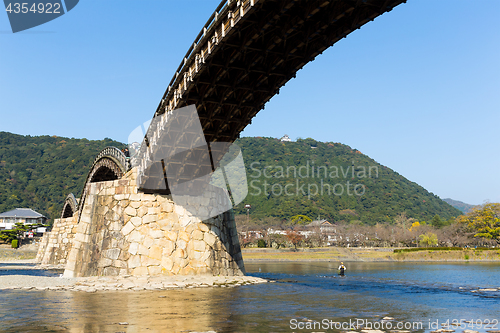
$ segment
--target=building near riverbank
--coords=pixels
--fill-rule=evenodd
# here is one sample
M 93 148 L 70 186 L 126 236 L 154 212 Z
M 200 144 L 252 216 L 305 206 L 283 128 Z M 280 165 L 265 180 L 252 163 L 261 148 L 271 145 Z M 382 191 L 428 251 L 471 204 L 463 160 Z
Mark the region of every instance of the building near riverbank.
M 47 222 L 47 217 L 31 209 L 27 208 L 16 208 L 16 209 L 6 212 L 0 214 L 0 230 L 4 230 L 13 229 L 16 223 L 22 223 L 26 225 L 43 224 L 44 226 Z M 40 232 L 45 232 L 45 230 L 40 230 Z M 45 229 L 44 227 L 40 229 Z

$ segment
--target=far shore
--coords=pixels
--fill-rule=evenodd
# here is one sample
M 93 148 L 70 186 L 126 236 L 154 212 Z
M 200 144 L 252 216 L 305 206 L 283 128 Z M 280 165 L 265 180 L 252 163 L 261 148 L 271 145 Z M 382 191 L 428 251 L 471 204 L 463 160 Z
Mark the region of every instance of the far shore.
M 279 249 L 267 248 L 244 248 L 242 251 L 244 261 L 332 261 L 368 261 L 423 262 L 488 262 L 500 262 L 500 248 L 488 250 L 478 250 L 472 249 L 437 251 L 430 248 L 422 249 L 421 251 L 401 253 L 394 253 L 394 248 L 373 248 L 355 247 L 351 248 L 339 247 L 325 247 L 321 248 L 300 248 L 296 249 L 290 248 Z
M 259 260 L 272 261 L 372 261 L 398 261 L 403 262 L 410 261 L 434 261 L 438 262 L 447 261 L 480 262 L 485 262 L 489 261 L 500 262 L 500 248 L 485 250 L 477 250 L 473 248 L 458 250 L 437 251 L 432 248 L 422 248 L 422 250 L 416 252 L 394 253 L 395 248 L 381 247 L 321 247 L 319 248 L 284 248 L 280 249 L 268 248 L 243 248 L 242 253 L 244 261 L 255 261 Z M 28 263 L 35 264 L 36 250 L 31 246 L 27 246 L 19 249 L 13 249 L 5 247 L 0 247 L 0 263 Z

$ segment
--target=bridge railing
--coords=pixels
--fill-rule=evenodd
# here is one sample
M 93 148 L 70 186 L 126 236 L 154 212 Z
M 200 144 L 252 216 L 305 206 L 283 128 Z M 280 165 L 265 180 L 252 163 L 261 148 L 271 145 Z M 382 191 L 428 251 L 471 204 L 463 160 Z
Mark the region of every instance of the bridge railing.
M 151 122 L 148 129 L 146 138 L 143 141 L 137 153 L 132 157 L 131 162 L 131 167 L 137 167 L 137 176 L 138 184 L 141 183 L 144 176 L 144 172 L 155 162 L 157 162 L 153 160 L 154 151 L 154 147 L 158 144 L 161 138 L 161 134 L 165 127 L 169 117 L 169 113 L 163 113 L 165 114 L 156 115 L 154 119 Z
M 124 153 L 119 149 L 115 147 L 111 146 L 107 147 L 98 154 L 93 163 L 93 167 L 94 166 L 96 162 L 100 160 L 101 158 L 106 156 L 115 158 L 118 162 L 120 162 L 124 169 L 123 171 L 125 172 L 129 170 L 130 168 L 128 160 Z
M 150 147 L 154 147 L 163 130 L 168 119 L 168 113 L 173 110 L 176 109 L 183 94 L 188 88 L 195 76 L 201 69 L 207 58 L 214 50 L 220 42 L 226 35 L 259 0 L 223 0 L 208 20 L 187 52 L 170 83 L 156 111 L 154 119 L 147 130 L 145 137 L 137 153 L 133 156 L 131 161 L 132 167 L 138 166 L 138 179 L 141 179 L 145 170 L 153 163 L 152 156 L 153 153 Z
M 193 80 L 193 76 L 200 70 L 207 57 L 219 43 L 226 34 L 259 0 L 223 0 L 209 19 L 192 44 L 178 68 L 167 89 L 157 109 L 156 114 L 161 114 L 172 110 L 176 108 L 183 94 Z

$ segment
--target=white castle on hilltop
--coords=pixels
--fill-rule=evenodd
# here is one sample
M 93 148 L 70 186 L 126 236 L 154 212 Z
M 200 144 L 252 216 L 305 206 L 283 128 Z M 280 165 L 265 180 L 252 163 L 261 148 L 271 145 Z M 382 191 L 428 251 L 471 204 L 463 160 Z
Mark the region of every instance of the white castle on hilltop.
M 283 142 L 292 142 L 292 141 L 286 133 L 284 136 L 280 138 L 280 141 Z

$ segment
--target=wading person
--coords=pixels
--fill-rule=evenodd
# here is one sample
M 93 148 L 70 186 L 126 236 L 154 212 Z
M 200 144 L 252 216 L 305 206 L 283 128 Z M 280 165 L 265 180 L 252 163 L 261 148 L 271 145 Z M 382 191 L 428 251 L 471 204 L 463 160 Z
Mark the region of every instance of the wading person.
M 346 268 L 343 263 L 344 262 L 341 262 L 339 268 L 338 267 L 339 274 L 340 276 L 344 276 L 344 271 L 345 273 Z

